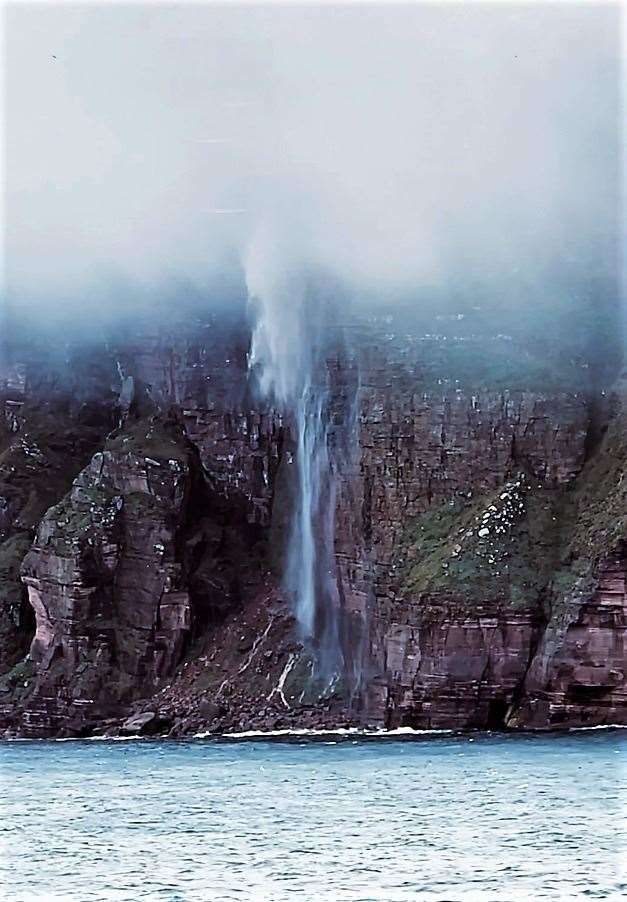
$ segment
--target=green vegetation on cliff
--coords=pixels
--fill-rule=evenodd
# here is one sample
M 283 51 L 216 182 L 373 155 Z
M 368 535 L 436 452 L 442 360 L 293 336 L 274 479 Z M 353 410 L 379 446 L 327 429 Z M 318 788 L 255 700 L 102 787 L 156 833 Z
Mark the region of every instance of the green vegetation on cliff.
M 109 437 L 105 445 L 106 450 L 118 452 L 131 452 L 139 456 L 150 457 L 159 460 L 175 460 L 182 461 L 186 460 L 189 454 L 189 445 L 179 424 L 175 419 L 164 419 L 158 415 L 128 423 L 119 431 Z
M 559 538 L 556 512 L 557 490 L 542 487 L 520 474 L 499 489 L 472 499 L 456 500 L 424 514 L 411 523 L 406 532 L 406 565 L 403 590 L 410 595 L 437 594 L 459 597 L 477 601 L 502 601 L 518 607 L 537 600 L 555 564 Z
M 595 563 L 606 554 L 616 548 L 621 540 L 627 540 L 627 475 L 625 471 L 627 464 L 627 376 L 616 385 L 613 395 L 614 412 L 601 441 L 585 465 L 574 485 L 573 490 L 565 495 L 563 516 L 569 527 L 564 546 L 564 555 L 569 560 L 583 557 Z
M 626 386 L 625 382 L 618 384 L 614 398 L 614 413 L 602 438 L 579 475 L 569 487 L 549 488 L 523 472 L 500 488 L 476 497 L 460 497 L 414 519 L 406 526 L 402 552 L 402 593 L 410 597 L 430 596 L 453 597 L 479 602 L 501 601 L 515 606 L 534 606 L 548 592 L 555 601 L 578 588 L 592 588 L 596 566 L 627 537 L 627 481 L 624 468 L 627 461 L 627 423 Z

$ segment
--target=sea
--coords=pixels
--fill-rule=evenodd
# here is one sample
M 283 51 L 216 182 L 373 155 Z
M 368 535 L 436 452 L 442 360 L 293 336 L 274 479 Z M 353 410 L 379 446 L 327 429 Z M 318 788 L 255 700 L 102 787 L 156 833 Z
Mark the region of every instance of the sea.
M 415 902 L 516 902 L 522 900 L 620 899 L 626 897 L 627 730 L 607 729 L 538 734 L 440 733 L 401 731 L 386 734 L 353 732 L 253 734 L 199 737 L 183 741 L 150 739 L 128 740 L 15 741 L 1 743 L 0 898 L 6 902 L 38 900 L 153 902 Z

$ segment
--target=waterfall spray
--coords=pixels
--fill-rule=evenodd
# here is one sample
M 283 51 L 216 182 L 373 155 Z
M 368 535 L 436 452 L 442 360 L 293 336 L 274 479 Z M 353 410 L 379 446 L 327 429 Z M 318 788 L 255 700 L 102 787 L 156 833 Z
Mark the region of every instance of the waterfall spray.
M 337 472 L 329 450 L 328 418 L 329 408 L 329 392 L 325 386 L 318 386 L 316 391 L 307 380 L 297 404 L 295 415 L 297 434 L 296 462 L 297 466 L 297 502 L 288 552 L 286 583 L 295 598 L 295 612 L 305 640 L 315 644 L 319 671 L 325 677 L 334 677 L 342 666 L 339 639 L 339 606 L 334 549 L 334 537 Z
M 334 524 L 336 497 L 336 467 L 329 448 L 330 395 L 327 371 L 320 341 L 321 327 L 319 312 L 309 318 L 306 279 L 292 259 L 288 265 L 267 233 L 258 233 L 246 258 L 247 289 L 256 317 L 249 357 L 249 369 L 257 374 L 261 394 L 292 422 L 295 435 L 296 497 L 288 546 L 285 585 L 294 600 L 294 610 L 303 641 L 314 654 L 317 676 L 328 684 L 341 674 L 342 664 L 339 633 L 339 606 L 334 549 Z

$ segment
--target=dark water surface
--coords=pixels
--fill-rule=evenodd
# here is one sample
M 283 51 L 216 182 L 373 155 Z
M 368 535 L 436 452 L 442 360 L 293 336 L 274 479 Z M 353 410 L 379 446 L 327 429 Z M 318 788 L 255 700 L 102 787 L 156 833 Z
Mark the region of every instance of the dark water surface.
M 0 746 L 2 796 L 0 897 L 4 900 L 166 900 L 172 902 L 242 902 L 246 900 L 326 902 L 500 900 L 618 899 L 626 888 L 620 862 L 625 852 L 625 730 L 537 736 L 428 736 L 406 741 L 390 738 L 375 740 L 335 739 L 276 741 L 13 742 Z

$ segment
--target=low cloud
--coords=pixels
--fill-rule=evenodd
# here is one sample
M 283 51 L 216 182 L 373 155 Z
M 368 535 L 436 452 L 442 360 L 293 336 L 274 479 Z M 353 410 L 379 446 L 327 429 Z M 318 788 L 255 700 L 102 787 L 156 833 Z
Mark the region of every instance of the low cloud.
M 16 306 L 103 303 L 129 305 L 129 292 L 115 285 L 136 285 L 137 296 L 183 282 L 212 304 L 223 278 L 243 280 L 244 262 L 259 252 L 261 237 L 274 256 L 268 268 L 325 270 L 348 286 L 354 296 L 395 297 L 425 291 L 470 291 L 541 303 L 557 286 L 575 296 L 593 284 L 618 293 L 620 47 L 618 6 L 467 4 L 387 6 L 88 5 L 11 5 L 5 8 L 6 89 L 5 270 L 7 295 Z

